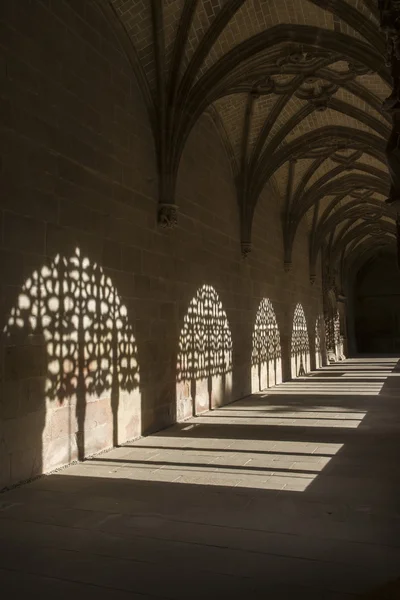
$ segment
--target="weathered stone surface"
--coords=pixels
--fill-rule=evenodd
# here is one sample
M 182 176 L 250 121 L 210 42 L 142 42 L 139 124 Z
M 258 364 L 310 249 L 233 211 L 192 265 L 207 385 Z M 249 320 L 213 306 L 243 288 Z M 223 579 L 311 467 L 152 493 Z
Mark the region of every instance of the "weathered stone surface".
M 263 189 L 255 211 L 251 254 L 243 262 L 240 249 L 240 214 L 230 162 L 215 123 L 205 114 L 197 121 L 186 142 L 178 172 L 174 201 L 180 210 L 176 227 L 167 233 L 157 226 L 159 176 L 154 142 L 148 115 L 132 68 L 115 36 L 113 28 L 92 0 L 77 2 L 7 3 L 1 13 L 1 42 L 8 66 L 1 71 L 5 103 L 1 116 L 2 193 L 0 200 L 0 246 L 2 338 L 1 485 L 48 470 L 151 431 L 155 431 L 194 414 L 219 406 L 251 393 L 252 334 L 261 299 L 270 298 L 275 308 L 282 338 L 284 378 L 289 376 L 291 322 L 296 304 L 302 302 L 311 332 L 322 305 L 320 276 L 312 288 L 309 284 L 309 228 L 303 220 L 294 244 L 292 273 L 283 273 L 284 246 L 281 226 L 283 193 L 271 184 Z M 204 284 L 213 287 L 221 302 L 232 338 L 232 363 L 227 372 L 198 377 L 195 387 L 186 382 L 177 394 L 177 358 L 188 306 Z M 89 325 L 84 318 L 96 314 Z

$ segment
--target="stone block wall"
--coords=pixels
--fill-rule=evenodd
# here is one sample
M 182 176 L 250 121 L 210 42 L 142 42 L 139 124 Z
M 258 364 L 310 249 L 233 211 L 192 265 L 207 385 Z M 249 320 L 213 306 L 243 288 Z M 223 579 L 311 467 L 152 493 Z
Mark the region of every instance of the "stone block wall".
M 309 285 L 307 229 L 301 229 L 295 243 L 293 272 L 284 273 L 280 199 L 272 188 L 266 186 L 255 215 L 253 253 L 244 261 L 240 254 L 238 210 L 234 183 L 227 155 L 211 120 L 205 114 L 190 135 L 179 171 L 177 202 L 180 208 L 178 228 L 168 233 L 157 228 L 157 173 L 151 128 L 131 67 L 107 23 L 91 1 L 24 0 L 0 3 L 0 150 L 1 154 L 0 255 L 1 374 L 0 435 L 0 488 L 11 485 L 130 439 L 151 433 L 193 413 L 193 394 L 198 412 L 251 393 L 252 334 L 258 307 L 264 297 L 272 300 L 280 329 L 284 377 L 289 377 L 291 326 L 296 303 L 301 302 L 307 316 L 312 345 L 315 320 L 321 304 L 321 281 Z M 218 332 L 213 325 L 200 335 L 213 339 L 215 357 L 200 350 L 196 375 L 193 370 L 193 329 L 202 316 L 191 309 L 204 285 L 213 299 L 211 325 L 217 312 L 223 325 Z

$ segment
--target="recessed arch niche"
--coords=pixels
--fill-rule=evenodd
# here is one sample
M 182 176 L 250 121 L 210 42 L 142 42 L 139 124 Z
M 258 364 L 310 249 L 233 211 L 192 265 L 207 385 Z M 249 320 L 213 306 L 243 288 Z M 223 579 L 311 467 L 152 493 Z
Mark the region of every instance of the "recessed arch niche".
M 227 316 L 216 290 L 211 285 L 203 285 L 191 301 L 188 308 L 180 335 L 177 362 L 177 422 L 181 421 L 193 416 L 222 405 L 231 400 L 232 382 L 232 337 Z
M 257 313 L 252 338 L 251 377 L 252 393 L 257 392 L 276 385 L 282 383 L 282 359 L 280 333 L 276 316 L 271 300 L 265 298 L 261 301 Z
M 90 260 L 77 248 L 71 256 L 57 255 L 50 263 L 33 272 L 25 282 L 9 317 L 3 333 L 6 358 L 7 378 L 22 388 L 35 389 L 35 395 L 26 395 L 23 411 L 16 415 L 16 423 L 26 428 L 31 437 L 29 449 L 32 459 L 29 476 L 40 474 L 140 436 L 141 432 L 141 403 L 139 387 L 140 380 L 136 344 L 127 309 L 112 282 L 99 264 Z M 7 355 L 26 356 L 27 364 L 23 372 L 14 373 L 7 365 Z M 14 447 L 10 454 L 28 450 L 23 439 L 20 448 Z M 10 395 L 5 401 L 11 405 L 14 400 Z
M 310 372 L 310 347 L 307 323 L 303 307 L 299 302 L 295 308 L 292 327 L 291 352 L 291 374 L 292 378 L 302 376 Z

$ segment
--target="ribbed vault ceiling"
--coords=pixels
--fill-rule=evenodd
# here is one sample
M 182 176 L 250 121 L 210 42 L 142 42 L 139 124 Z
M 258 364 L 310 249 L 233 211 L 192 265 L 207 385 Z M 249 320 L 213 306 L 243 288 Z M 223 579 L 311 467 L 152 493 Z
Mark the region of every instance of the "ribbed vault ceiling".
M 270 181 L 280 193 L 284 213 L 285 259 L 290 264 L 292 246 L 299 225 L 304 219 L 311 231 L 311 265 L 315 264 L 319 249 L 328 247 L 331 259 L 349 259 L 348 254 L 368 253 L 373 245 L 390 244 L 394 241 L 395 227 L 390 211 L 384 202 L 389 190 L 389 179 L 384 152 L 391 125 L 390 117 L 381 109 L 382 102 L 391 92 L 389 71 L 385 64 L 385 39 L 379 29 L 377 1 L 373 0 L 98 0 L 125 48 L 141 84 L 154 131 L 159 162 L 161 202 L 173 202 L 177 169 L 186 139 L 198 118 L 207 110 L 211 115 L 227 151 L 236 183 L 242 223 L 242 242 L 249 245 L 255 209 L 264 186 Z

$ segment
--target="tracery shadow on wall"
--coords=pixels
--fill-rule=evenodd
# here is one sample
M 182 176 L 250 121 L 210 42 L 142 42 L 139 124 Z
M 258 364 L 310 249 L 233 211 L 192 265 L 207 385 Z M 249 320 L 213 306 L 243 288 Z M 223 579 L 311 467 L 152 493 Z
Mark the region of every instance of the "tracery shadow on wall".
M 343 350 L 343 337 L 341 331 L 341 325 L 339 309 L 336 313 L 334 320 L 335 343 L 336 358 L 340 361 L 344 359 Z
M 232 381 L 232 339 L 227 316 L 217 293 L 211 285 L 203 285 L 198 291 L 195 297 L 191 300 L 180 335 L 177 363 L 177 420 L 180 421 L 226 403 L 231 399 Z
M 252 355 L 251 359 L 252 371 L 252 393 L 254 393 L 276 385 L 282 382 L 282 362 L 281 343 L 279 329 L 274 309 L 271 301 L 264 298 L 261 302 L 256 317 L 252 339 Z
M 315 327 L 315 352 L 316 368 L 318 369 L 323 367 L 323 325 L 324 327 L 322 316 L 318 315 L 316 320 Z
M 300 303 L 296 305 L 294 313 L 292 330 L 291 349 L 291 374 L 292 378 L 302 376 L 309 372 L 310 372 L 310 345 L 306 319 L 302 305 Z
M 338 361 L 344 360 L 344 350 L 343 335 L 341 329 L 340 313 L 338 309 L 334 314 L 328 313 L 325 318 L 325 327 L 327 343 L 328 359 L 331 364 Z
M 28 278 L 5 327 L 5 351 L 11 353 L 21 347 L 34 346 L 34 354 L 28 355 L 30 361 L 40 352 L 45 358 L 41 372 L 33 373 L 42 385 L 42 401 L 39 410 L 43 416 L 42 472 L 87 456 L 99 450 L 139 436 L 141 432 L 140 410 L 139 375 L 136 344 L 127 311 L 111 281 L 105 274 L 101 266 L 82 256 L 77 248 L 74 255 L 68 258 L 57 255 L 49 267 L 45 265 Z M 13 373 L 9 372 L 7 377 L 13 379 Z

